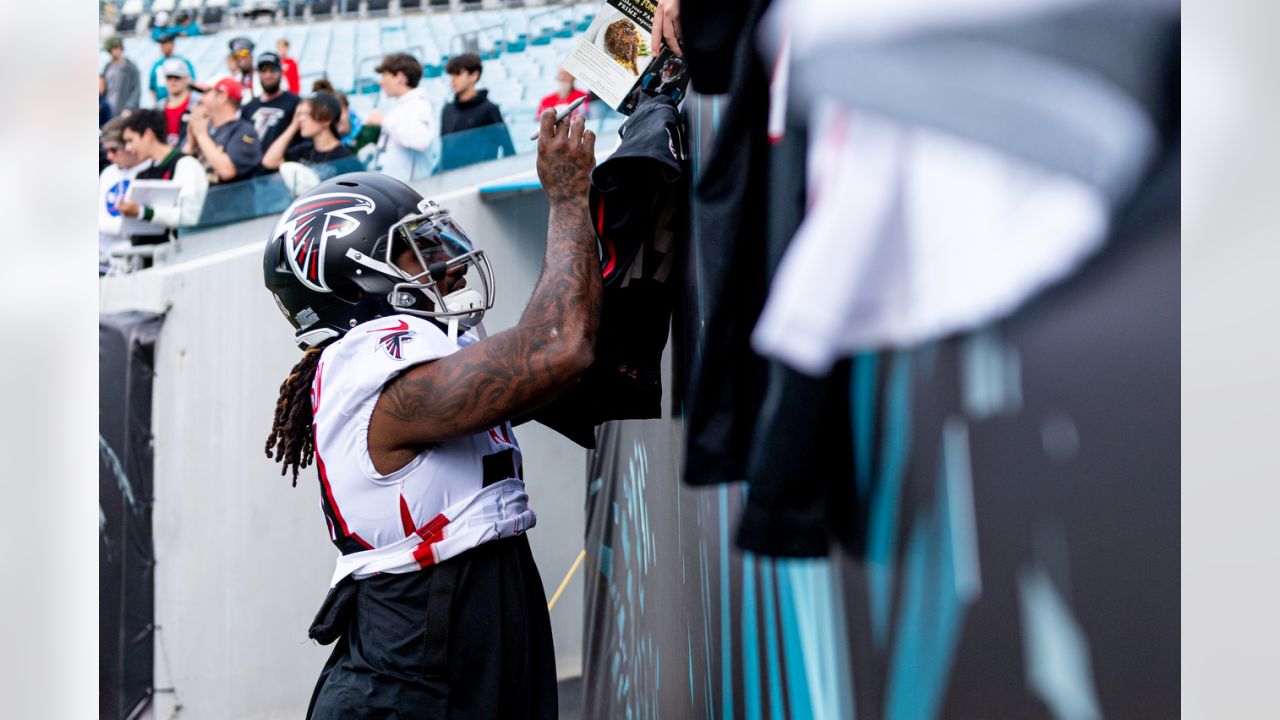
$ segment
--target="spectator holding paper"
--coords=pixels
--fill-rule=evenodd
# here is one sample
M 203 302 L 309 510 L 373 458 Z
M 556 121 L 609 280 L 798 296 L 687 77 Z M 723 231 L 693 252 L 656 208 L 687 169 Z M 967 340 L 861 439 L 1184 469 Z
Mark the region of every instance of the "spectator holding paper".
M 185 155 L 167 143 L 167 124 L 164 111 L 148 109 L 135 111 L 125 119 L 122 132 L 125 149 L 140 160 L 150 160 L 151 165 L 137 173 L 134 180 L 171 180 L 178 186 L 177 203 L 164 207 L 151 207 L 128 198 L 115 203 L 120 215 L 163 226 L 164 231 L 154 235 L 136 235 L 131 239 L 134 245 L 154 244 L 168 241 L 172 236 L 172 228 L 194 225 L 198 223 L 208 186 L 203 168 L 195 158 Z

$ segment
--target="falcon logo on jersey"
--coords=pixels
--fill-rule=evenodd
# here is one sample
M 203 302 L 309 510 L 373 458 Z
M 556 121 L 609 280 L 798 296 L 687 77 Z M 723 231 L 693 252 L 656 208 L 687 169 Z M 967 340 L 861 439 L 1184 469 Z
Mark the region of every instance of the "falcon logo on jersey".
M 371 214 L 375 209 L 375 203 L 366 196 L 353 193 L 325 193 L 297 201 L 284 214 L 273 232 L 272 238 L 285 233 L 286 253 L 291 270 L 300 281 L 310 289 L 321 292 L 330 292 L 324 272 L 324 259 L 326 246 L 329 240 L 345 237 L 357 229 L 360 223 L 354 218 L 355 213 Z
M 379 344 L 389 357 L 398 360 L 403 360 L 402 345 L 411 342 L 415 333 L 408 329 L 408 325 L 404 320 L 400 320 L 398 325 L 366 331 L 372 333 L 382 332 L 387 334 L 379 338 Z

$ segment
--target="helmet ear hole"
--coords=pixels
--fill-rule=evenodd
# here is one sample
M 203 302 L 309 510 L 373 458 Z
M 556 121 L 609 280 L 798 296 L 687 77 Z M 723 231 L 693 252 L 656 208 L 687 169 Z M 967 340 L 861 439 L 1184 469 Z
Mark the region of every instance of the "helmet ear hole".
M 282 272 L 291 272 L 291 271 L 286 258 L 286 250 L 284 241 L 278 243 L 278 251 L 276 261 L 276 270 Z

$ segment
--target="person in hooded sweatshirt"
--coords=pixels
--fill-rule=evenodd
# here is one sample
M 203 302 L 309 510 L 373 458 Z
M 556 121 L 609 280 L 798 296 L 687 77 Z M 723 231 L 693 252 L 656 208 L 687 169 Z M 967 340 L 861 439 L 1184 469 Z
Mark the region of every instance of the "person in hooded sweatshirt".
M 447 170 L 515 154 L 513 143 L 498 106 L 489 100 L 487 90 L 477 90 L 476 86 L 482 74 L 481 58 L 472 52 L 451 58 L 445 67 L 456 99 L 443 108 L 441 127 L 442 144 L 440 170 Z

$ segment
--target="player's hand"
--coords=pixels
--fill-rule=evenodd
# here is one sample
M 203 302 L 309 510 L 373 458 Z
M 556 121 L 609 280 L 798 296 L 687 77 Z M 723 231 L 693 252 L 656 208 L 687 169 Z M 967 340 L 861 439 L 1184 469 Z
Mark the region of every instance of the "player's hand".
M 659 0 L 653 18 L 652 31 L 650 45 L 652 55 L 656 57 L 663 45 L 669 47 L 677 57 L 683 55 L 678 39 L 681 34 L 679 0 Z
M 595 133 L 585 129 L 585 119 L 580 116 L 572 116 L 559 123 L 555 123 L 556 111 L 550 108 L 541 113 L 536 165 L 537 173 L 549 202 L 580 201 L 586 204 L 590 181 L 590 174 L 595 165 Z
M 116 207 L 123 216 L 130 217 L 138 217 L 141 213 L 141 206 L 134 202 L 122 199 L 116 203 Z
M 364 124 L 369 125 L 379 126 L 383 123 L 384 117 L 384 113 L 379 109 L 375 108 L 369 112 L 364 121 Z

